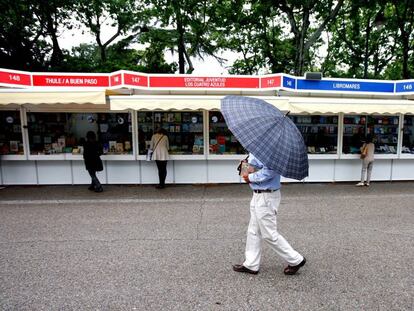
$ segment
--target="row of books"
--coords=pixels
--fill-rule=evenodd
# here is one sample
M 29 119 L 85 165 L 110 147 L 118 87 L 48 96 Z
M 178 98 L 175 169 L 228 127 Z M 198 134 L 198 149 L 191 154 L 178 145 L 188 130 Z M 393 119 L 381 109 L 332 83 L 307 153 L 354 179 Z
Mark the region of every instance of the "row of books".
M 315 133 L 333 134 L 337 133 L 337 126 L 297 126 L 301 133 L 310 133 L 317 134 Z
M 296 124 L 338 124 L 338 117 L 336 116 L 291 116 L 292 121 Z

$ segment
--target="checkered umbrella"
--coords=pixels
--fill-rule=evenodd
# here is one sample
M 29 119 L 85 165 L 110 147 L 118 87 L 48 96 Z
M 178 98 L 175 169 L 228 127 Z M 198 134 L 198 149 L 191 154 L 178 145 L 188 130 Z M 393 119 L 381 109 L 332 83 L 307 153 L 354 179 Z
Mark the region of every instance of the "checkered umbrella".
M 240 96 L 227 96 L 221 100 L 221 111 L 230 130 L 247 151 L 251 152 L 256 157 L 266 166 L 276 171 L 281 175 L 285 177 L 300 180 L 308 176 L 308 163 L 307 150 L 300 132 L 292 120 L 271 104 L 259 99 Z

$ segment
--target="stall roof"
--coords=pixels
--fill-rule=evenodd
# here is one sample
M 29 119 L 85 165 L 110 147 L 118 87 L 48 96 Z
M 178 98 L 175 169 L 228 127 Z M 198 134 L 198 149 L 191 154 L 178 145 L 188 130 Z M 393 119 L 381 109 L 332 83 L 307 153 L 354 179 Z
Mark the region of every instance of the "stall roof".
M 105 105 L 106 103 L 105 91 L 75 91 L 71 90 L 53 91 L 27 90 L 22 90 L 0 89 L 0 105 L 16 104 L 20 105 L 25 104 L 31 104 L 35 105 L 42 104 L 84 104 Z
M 405 114 L 414 114 L 414 101 L 408 100 L 376 99 L 343 98 L 339 99 L 335 98 L 305 97 L 288 97 L 289 103 L 289 110 L 293 113 L 306 113 L 313 114 L 317 113 L 328 114 L 330 113 L 335 114 L 339 113 L 358 114 L 396 114 L 400 113 Z
M 304 77 L 296 77 L 281 73 L 256 76 L 229 75 L 225 76 L 203 76 L 168 74 L 148 74 L 122 70 L 111 73 L 35 73 L 0 68 L 0 105 L 13 104 L 80 104 L 89 103 L 97 105 L 109 103 L 112 110 L 148 110 L 219 109 L 221 98 L 226 95 L 240 95 L 267 98 L 267 100 L 283 110 L 289 110 L 293 113 L 394 113 L 414 113 L 413 103 L 414 95 L 414 80 L 389 81 L 377 80 L 323 78 L 319 80 L 311 80 Z
M 132 96 L 109 96 L 109 101 L 111 110 L 124 110 L 128 109 L 135 110 L 202 110 L 200 109 L 209 110 L 219 110 L 221 99 L 225 96 L 211 96 L 207 95 L 203 96 L 197 95 L 192 96 L 184 95 L 163 96 L 159 95 L 134 95 Z M 257 98 L 262 98 L 282 110 L 288 110 L 288 98 L 283 99 L 278 97 L 266 97 L 254 96 Z

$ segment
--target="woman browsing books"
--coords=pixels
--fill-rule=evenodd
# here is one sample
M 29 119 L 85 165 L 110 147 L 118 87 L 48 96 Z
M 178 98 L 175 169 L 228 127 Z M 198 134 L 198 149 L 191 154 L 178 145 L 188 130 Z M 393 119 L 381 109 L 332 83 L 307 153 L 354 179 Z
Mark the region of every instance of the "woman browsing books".
M 169 141 L 166 130 L 160 127 L 156 132 L 151 139 L 150 147 L 153 151 L 152 160 L 155 160 L 158 169 L 159 183 L 156 187 L 157 189 L 161 189 L 165 188 L 165 181 L 167 174 L 167 162 L 169 158 L 169 152 L 168 154 L 169 146 Z
M 372 135 L 367 135 L 365 142 L 361 148 L 361 158 L 362 162 L 361 179 L 359 183 L 355 185 L 358 186 L 369 186 L 370 184 L 371 175 L 373 166 L 374 158 L 375 146 L 373 142 L 373 138 Z M 366 181 L 365 178 L 365 174 L 366 176 Z
M 85 164 L 86 169 L 91 177 L 91 184 L 88 189 L 92 191 L 98 192 L 102 192 L 103 190 L 102 186 L 95 173 L 103 170 L 103 164 L 101 158 L 100 160 L 100 155 L 102 155 L 102 147 L 96 139 L 96 135 L 94 131 L 89 131 L 86 136 L 87 140 L 84 145 L 84 149 L 83 156 Z

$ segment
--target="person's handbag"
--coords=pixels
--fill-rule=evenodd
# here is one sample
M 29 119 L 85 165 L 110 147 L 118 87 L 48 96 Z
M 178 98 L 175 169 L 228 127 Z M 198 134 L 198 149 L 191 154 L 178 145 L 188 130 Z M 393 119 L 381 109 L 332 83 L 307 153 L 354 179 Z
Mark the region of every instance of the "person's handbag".
M 368 146 L 366 145 L 365 144 L 361 152 L 360 159 L 365 159 L 367 155 L 368 151 Z
M 148 149 L 147 152 L 146 157 L 146 161 L 151 161 L 152 159 L 153 151 L 152 149 Z

